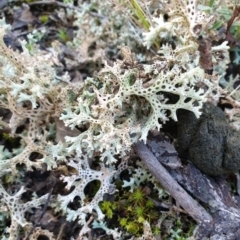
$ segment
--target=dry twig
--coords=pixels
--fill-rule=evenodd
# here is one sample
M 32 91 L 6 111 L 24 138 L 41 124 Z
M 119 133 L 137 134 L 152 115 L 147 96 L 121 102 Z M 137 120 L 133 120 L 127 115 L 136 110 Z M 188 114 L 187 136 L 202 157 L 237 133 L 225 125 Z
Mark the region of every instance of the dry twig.
M 200 205 L 176 182 L 168 172 L 161 164 L 152 153 L 142 142 L 139 142 L 134 144 L 134 148 L 136 152 L 141 159 L 147 167 L 149 170 L 169 193 L 186 211 L 191 217 L 199 223 L 204 222 L 208 222 L 210 223 L 213 219 L 211 215 Z

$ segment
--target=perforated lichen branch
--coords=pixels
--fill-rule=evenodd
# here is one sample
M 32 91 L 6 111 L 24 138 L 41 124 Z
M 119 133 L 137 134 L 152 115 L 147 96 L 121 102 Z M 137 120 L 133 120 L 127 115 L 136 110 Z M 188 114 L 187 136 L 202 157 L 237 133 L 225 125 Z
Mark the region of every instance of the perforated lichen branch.
M 124 156 L 130 149 L 133 142 L 139 139 L 145 142 L 149 131 L 156 128 L 161 129 L 161 123 L 165 123 L 170 118 L 177 121 L 176 111 L 181 108 L 193 111 L 198 118 L 201 114 L 200 110 L 205 99 L 206 100 L 203 89 L 195 89 L 195 84 L 203 80 L 204 76 L 203 70 L 198 67 L 190 66 L 187 62 L 183 61 L 173 65 L 171 59 L 166 58 L 165 69 L 158 69 L 147 65 L 138 66 L 136 62 L 129 70 L 124 68 L 124 61 L 118 61 L 111 66 L 106 64 L 99 75 L 98 79 L 90 79 L 86 82 L 84 90 L 85 94 L 78 98 L 78 106 L 73 109 L 67 109 L 61 118 L 67 126 L 73 128 L 77 126 L 87 128 L 78 136 L 73 138 L 68 136 L 65 140 L 69 143 L 68 152 L 72 154 L 75 150 L 79 156 L 85 151 L 91 156 L 96 152 L 100 152 L 101 160 L 109 164 L 116 162 L 116 155 Z M 173 103 L 166 97 L 166 94 L 171 94 L 179 99 Z M 174 53 L 168 58 L 184 55 L 184 50 L 183 53 Z M 151 81 L 146 80 L 151 75 Z M 166 55 L 169 50 L 164 50 Z M 89 95 L 85 93 L 89 91 Z M 151 73 L 151 67 L 153 68 Z
M 101 166 L 100 170 L 94 170 L 90 168 L 87 156 L 83 156 L 79 158 L 73 159 L 69 162 L 69 166 L 70 166 L 76 169 L 78 173 L 77 175 L 73 175 L 69 177 L 63 175 L 62 180 L 67 183 L 67 188 L 69 189 L 74 186 L 74 190 L 69 194 L 65 196 L 58 196 L 58 200 L 63 211 L 66 211 L 68 204 L 73 201 L 76 196 L 79 196 L 81 200 L 81 206 L 74 214 L 74 218 L 78 217 L 84 220 L 86 213 L 90 213 L 94 210 L 96 211 L 99 219 L 103 219 L 104 215 L 101 210 L 99 206 L 99 202 L 103 200 L 104 193 L 113 194 L 115 189 L 111 182 L 116 171 L 111 170 L 107 168 L 102 165 Z M 91 201 L 86 203 L 85 201 L 86 197 L 84 192 L 86 185 L 94 180 L 100 181 L 100 187 Z M 67 211 L 68 213 L 72 211 Z
M 22 202 L 21 199 L 22 194 L 25 192 L 24 187 L 21 187 L 19 191 L 14 195 L 9 195 L 0 183 L 0 191 L 1 203 L 6 205 L 11 217 L 11 225 L 9 229 L 9 240 L 16 240 L 19 236 L 19 227 L 30 227 L 31 223 L 27 222 L 24 215 L 28 211 L 32 208 L 37 208 L 41 205 L 45 203 L 48 196 L 48 194 L 44 195 L 40 198 L 34 199 L 25 203 Z
M 49 232 L 48 230 L 44 230 L 39 227 L 38 227 L 36 228 L 35 228 L 33 233 L 30 235 L 29 240 L 36 240 L 40 237 L 46 237 L 50 240 L 55 240 L 53 233 Z M 27 240 L 25 237 L 24 240 Z
M 0 28 L 0 107 L 11 112 L 10 119 L 5 121 L 1 120 L 4 130 L 10 131 L 11 136 L 20 138 L 21 142 L 22 152 L 10 158 L 8 157 L 3 160 L 2 159 L 0 173 L 1 176 L 11 171 L 15 176 L 16 172 L 16 164 L 24 164 L 27 171 L 31 171 L 34 167 L 38 169 L 42 168 L 44 162 L 49 170 L 57 166 L 56 162 L 59 160 L 65 160 L 65 152 L 61 143 L 56 144 L 47 141 L 49 127 L 65 108 L 71 104 L 70 97 L 70 91 L 74 94 L 81 88 L 76 86 L 73 88 L 69 82 L 69 76 L 65 75 L 57 79 L 53 63 L 49 55 L 43 54 L 30 55 L 25 46 L 26 42 L 21 42 L 23 51 L 20 53 L 9 48 L 4 43 L 3 39 L 6 29 L 2 25 Z M 34 151 L 43 157 L 37 160 L 29 158 Z M 20 126 L 22 130 L 17 132 Z
M 46 164 L 48 170 L 52 169 L 57 167 L 57 161 L 65 161 L 65 148 L 62 143 L 54 144 L 50 142 L 46 142 L 44 138 L 41 140 L 33 142 L 31 139 L 22 136 L 22 151 L 17 155 L 10 158 L 1 159 L 0 166 L 0 177 L 6 174 L 11 173 L 12 176 L 17 175 L 18 170 L 17 169 L 17 164 L 25 165 L 27 171 L 33 171 L 34 168 L 39 169 L 43 168 L 43 164 Z M 33 153 L 37 153 L 42 156 L 41 158 L 32 160 L 30 155 Z
M 0 107 L 11 110 L 12 115 L 9 122 L 9 126 L 12 135 L 16 134 L 16 129 L 27 122 L 29 122 L 27 130 L 28 137 L 34 141 L 43 131 L 46 126 L 50 122 L 52 117 L 58 117 L 65 107 L 67 107 L 70 103 L 69 91 L 75 92 L 79 90 L 76 84 L 74 89 L 69 82 L 69 78 L 67 74 L 60 77 L 57 77 L 51 56 L 43 53 L 32 56 L 26 48 L 26 42 L 22 41 L 21 44 L 23 51 L 20 53 L 9 48 L 4 43 L 3 39 L 6 29 L 2 26 L 0 26 L 0 98 Z
M 153 17 L 152 20 L 152 25 L 149 30 L 149 32 L 143 33 L 144 39 L 144 45 L 148 48 L 150 48 L 154 41 L 157 40 L 167 39 L 171 38 L 176 43 L 182 45 L 187 45 L 193 41 L 196 41 L 198 37 L 204 33 L 211 23 L 214 18 L 214 16 L 206 13 L 197 9 L 197 0 L 191 0 L 187 1 L 181 0 L 177 0 L 173 1 L 169 1 L 169 5 L 164 3 L 164 10 L 168 17 L 168 21 L 164 18 L 164 14 L 160 14 L 159 18 Z

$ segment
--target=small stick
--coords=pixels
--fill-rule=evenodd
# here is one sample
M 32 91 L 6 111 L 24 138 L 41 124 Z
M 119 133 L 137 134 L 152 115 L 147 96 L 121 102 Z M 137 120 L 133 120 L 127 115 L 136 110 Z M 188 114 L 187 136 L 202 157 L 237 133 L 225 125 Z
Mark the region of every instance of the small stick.
M 146 146 L 143 142 L 138 142 L 133 145 L 136 152 L 141 159 L 149 170 L 169 193 L 187 212 L 193 219 L 199 223 L 204 222 L 211 222 L 213 219 L 211 215 L 199 204 L 175 181 L 172 177 Z

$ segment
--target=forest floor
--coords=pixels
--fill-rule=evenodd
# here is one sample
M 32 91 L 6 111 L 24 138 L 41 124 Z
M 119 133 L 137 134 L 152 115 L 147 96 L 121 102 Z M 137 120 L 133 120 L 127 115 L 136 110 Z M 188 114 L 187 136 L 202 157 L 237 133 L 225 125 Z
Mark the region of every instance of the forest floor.
M 11 25 L 12 30 L 5 36 L 4 41 L 6 45 L 17 51 L 21 51 L 21 46 L 18 39 L 29 41 L 28 47 L 30 51 L 37 47 L 43 51 L 50 52 L 54 43 L 60 43 L 61 47 L 58 57 L 60 65 L 56 66 L 58 73 L 60 74 L 66 71 L 70 74 L 72 81 L 83 81 L 88 77 L 92 77 L 102 66 L 102 62 L 90 60 L 77 65 L 75 64 L 69 64 L 69 60 L 75 61 L 75 58 L 78 53 L 73 51 L 68 48 L 68 43 L 73 40 L 76 28 L 74 25 L 74 16 L 65 13 L 71 9 L 67 3 L 55 1 L 16 1 L 0 0 L 0 17 L 5 18 L 7 23 Z M 176 162 L 181 158 L 184 165 L 183 170 L 179 171 L 172 169 L 169 170 L 171 177 L 177 181 L 187 192 L 203 205 L 206 212 L 211 212 L 211 224 L 202 222 L 198 229 L 197 239 L 203 239 L 207 236 L 218 236 L 217 230 L 219 226 L 225 234 L 226 238 L 221 239 L 240 239 L 240 234 L 237 227 L 240 226 L 240 202 L 238 188 L 237 184 L 238 180 L 236 174 L 230 173 L 215 177 L 209 177 L 203 174 L 185 159 L 184 161 L 184 153 L 178 149 L 179 155 L 173 155 L 177 153 L 172 143 L 173 139 L 177 136 L 176 132 L 178 127 L 177 123 L 170 122 L 162 127 L 162 135 L 157 140 L 153 137 L 153 141 L 159 142 L 160 146 L 164 143 L 164 148 L 168 150 L 169 155 L 165 156 L 167 160 L 175 158 Z M 162 221 L 160 229 L 152 229 L 156 239 L 190 239 L 197 224 L 199 218 L 192 219 L 194 214 L 182 209 L 177 201 L 171 196 L 163 190 L 163 198 L 159 202 L 156 196 L 150 194 L 152 185 L 148 183 L 130 195 L 123 190 L 119 190 L 118 197 L 123 203 L 115 212 L 116 206 L 112 206 L 113 215 L 107 221 L 109 226 L 113 229 L 117 227 L 124 229 L 120 224 L 119 219 L 124 218 L 124 210 L 125 203 L 131 203 L 138 194 L 145 199 L 141 205 L 146 204 L 148 199 L 152 199 L 154 203 L 154 208 L 149 208 L 151 216 L 147 216 L 154 222 L 159 217 L 155 214 L 162 214 Z M 74 236 L 76 240 L 81 228 L 77 220 L 68 223 L 65 217 L 55 213 L 48 208 L 46 210 L 43 206 L 26 217 L 33 223 L 39 222 L 37 225 L 54 233 L 55 238 L 59 240 L 70 239 L 69 236 Z M 52 195 L 65 194 L 64 183 L 60 181 L 60 177 L 64 170 L 58 169 L 55 171 L 43 171 L 36 170 L 32 172 L 28 172 L 24 179 L 25 187 L 33 192 L 41 194 L 51 192 Z M 6 137 L 6 133 L 1 133 L 0 144 L 9 149 L 15 148 L 18 142 Z M 102 229 L 96 229 L 89 235 L 89 239 L 113 239 L 112 235 L 108 236 Z M 237 76 L 240 71 L 240 66 L 230 62 L 226 75 L 230 75 Z M 106 54 L 109 61 L 114 61 L 121 57 L 119 51 L 112 51 L 108 49 Z M 132 236 L 140 237 L 143 230 L 136 231 L 130 227 L 128 239 L 132 239 Z M 96 183 L 92 183 L 86 191 L 90 199 L 92 192 L 96 191 Z M 79 206 L 79 199 L 75 199 L 71 205 L 71 209 L 77 209 Z M 155 145 L 149 140 L 148 146 L 154 152 Z M 230 39 L 236 46 L 240 46 L 237 39 Z M 3 224 L 0 223 L 0 238 L 2 233 L 1 225 L 8 226 L 10 222 Z M 95 51 L 93 43 L 87 51 L 91 52 Z M 229 231 L 234 233 L 233 237 L 227 238 Z M 72 8 L 77 8 L 82 8 L 75 3 Z M 37 239 L 42 240 L 47 239 L 47 237 L 42 236 Z M 224 105 L 219 104 L 220 109 L 224 109 Z M 129 217 L 133 218 L 137 216 L 129 214 Z M 237 80 L 235 88 L 240 83 Z M 113 201 L 109 195 L 108 201 Z M 30 38 L 32 33 L 34 33 L 34 37 Z M 27 194 L 22 197 L 29 198 Z M 129 177 L 128 173 L 122 173 Z M 16 188 L 16 184 L 11 187 Z M 53 181 L 55 184 L 53 188 Z

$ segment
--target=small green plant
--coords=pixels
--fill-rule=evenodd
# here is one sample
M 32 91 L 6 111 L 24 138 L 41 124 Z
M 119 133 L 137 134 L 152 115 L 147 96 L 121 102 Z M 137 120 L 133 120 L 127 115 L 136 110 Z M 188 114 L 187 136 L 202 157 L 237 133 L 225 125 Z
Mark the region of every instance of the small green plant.
M 142 8 L 139 4 L 138 1 L 134 0 L 126 0 L 128 1 L 123 0 L 124 4 L 133 12 L 133 18 L 135 22 L 136 22 L 146 30 L 149 30 L 150 26 L 149 19 L 148 19 L 146 14 Z
M 136 24 L 141 28 L 147 31 L 149 31 L 149 30 L 151 26 L 150 22 L 151 23 L 150 19 L 148 15 L 141 6 L 138 1 L 134 0 L 122 0 L 123 4 L 127 7 L 125 8 L 128 9 L 131 11 L 132 15 L 132 19 L 135 23 Z M 154 42 L 157 49 L 159 49 L 159 44 L 157 40 L 154 41 Z
M 69 41 L 69 39 L 66 29 L 61 29 L 59 30 L 57 35 L 60 40 L 65 43 Z
M 140 237 L 143 233 L 143 224 L 145 220 L 152 223 L 156 222 L 159 217 L 159 213 L 156 208 L 152 200 L 149 199 L 147 195 L 143 190 L 143 189 L 139 187 L 132 192 L 128 192 L 124 195 L 114 202 L 104 201 L 101 204 L 101 209 L 106 216 L 106 217 L 110 219 L 114 218 L 114 215 L 118 216 L 119 225 L 129 233 L 133 234 Z M 158 234 L 160 230 L 154 227 L 154 232 Z
M 48 22 L 49 18 L 49 16 L 47 15 L 41 15 L 39 18 L 40 21 L 45 24 L 46 23 Z
M 17 139 L 9 135 L 11 134 L 8 133 L 3 133 L 2 135 L 3 139 L 8 140 L 6 141 L 10 141 L 8 142 L 14 145 L 15 143 L 16 145 Z
M 116 202 L 104 201 L 101 204 L 101 208 L 104 213 L 106 214 L 107 218 L 111 219 L 113 217 L 114 211 L 114 209 L 115 211 L 117 207 L 117 203 Z

